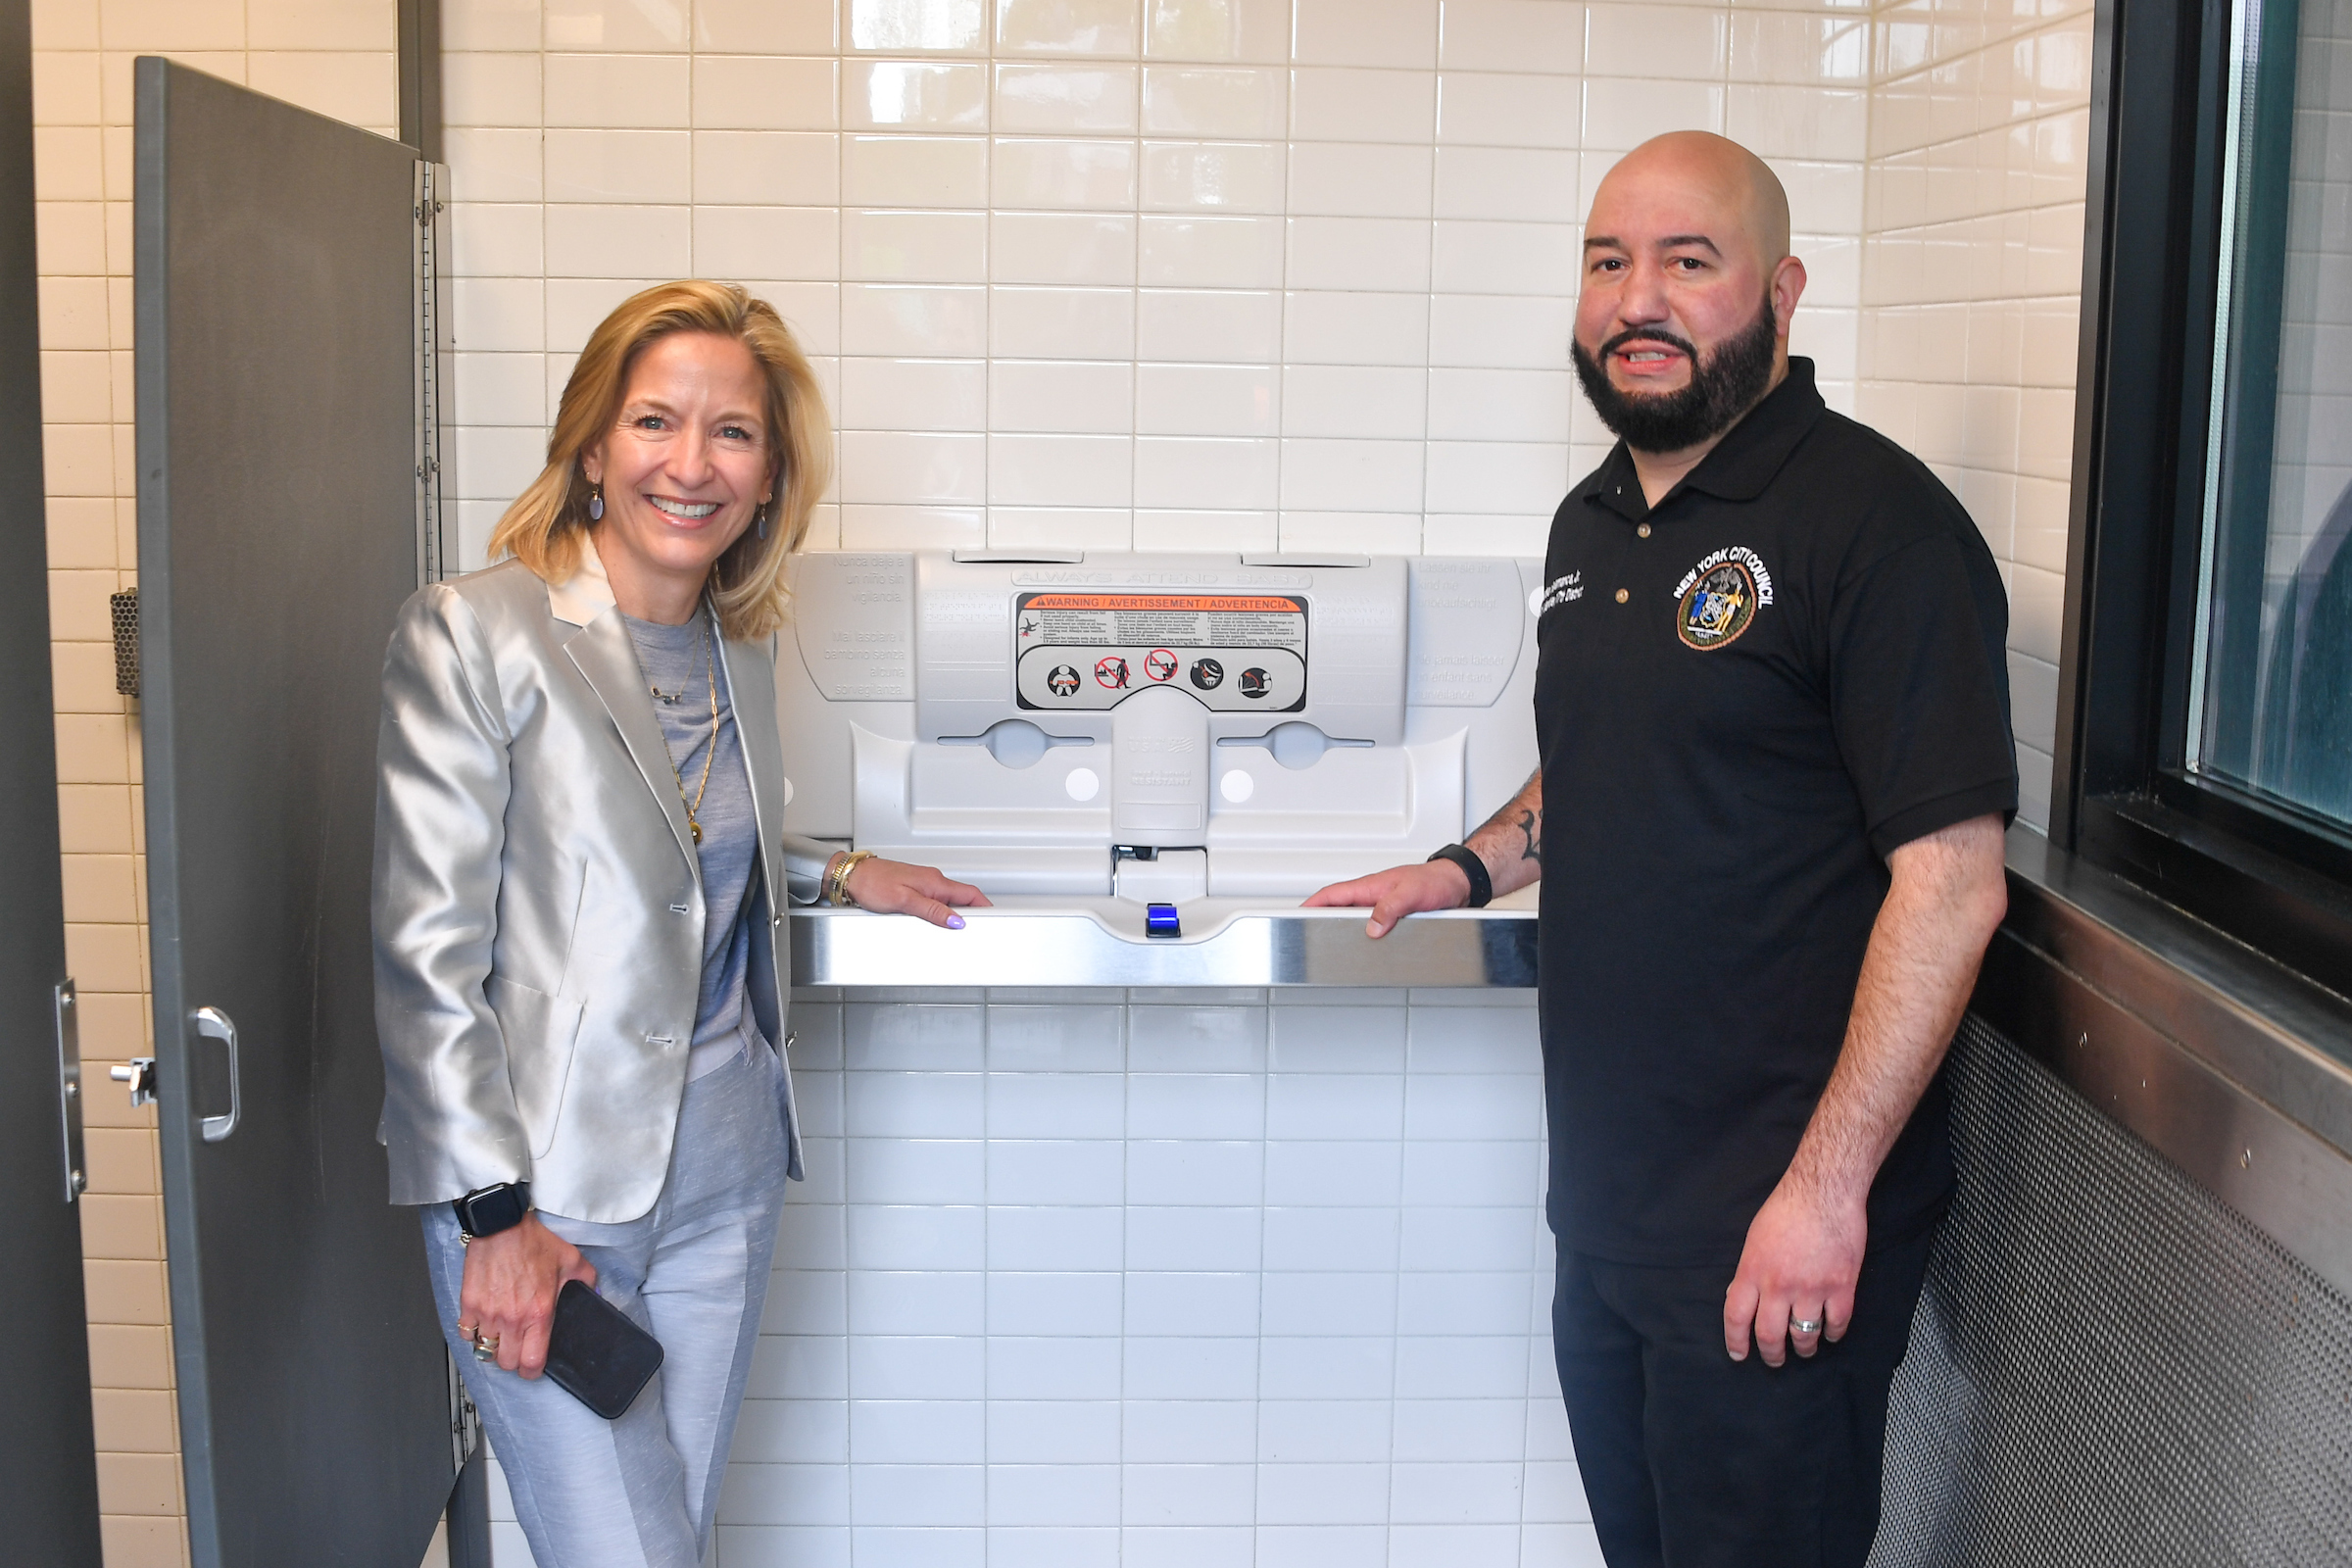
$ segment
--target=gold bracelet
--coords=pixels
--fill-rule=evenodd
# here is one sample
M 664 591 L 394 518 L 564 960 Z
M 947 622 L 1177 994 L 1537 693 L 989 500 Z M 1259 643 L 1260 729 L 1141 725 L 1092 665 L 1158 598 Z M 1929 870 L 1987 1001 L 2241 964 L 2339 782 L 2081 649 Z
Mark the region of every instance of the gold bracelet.
M 865 860 L 875 858 L 875 851 L 853 851 L 845 854 L 827 878 L 826 901 L 832 906 L 858 906 L 847 891 L 848 879 L 856 867 Z

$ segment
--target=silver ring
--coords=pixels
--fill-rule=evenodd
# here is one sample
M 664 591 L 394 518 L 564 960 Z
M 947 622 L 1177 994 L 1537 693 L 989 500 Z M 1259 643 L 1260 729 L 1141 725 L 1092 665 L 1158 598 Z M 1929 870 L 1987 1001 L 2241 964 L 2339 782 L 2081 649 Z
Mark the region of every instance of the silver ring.
M 473 1337 L 471 1343 L 473 1353 L 477 1361 L 488 1362 L 494 1359 L 500 1343 L 499 1336 L 483 1337 L 477 1333 Z
M 1810 1335 L 1819 1333 L 1821 1328 L 1820 1321 L 1809 1319 L 1791 1319 L 1789 1326 L 1792 1333 Z

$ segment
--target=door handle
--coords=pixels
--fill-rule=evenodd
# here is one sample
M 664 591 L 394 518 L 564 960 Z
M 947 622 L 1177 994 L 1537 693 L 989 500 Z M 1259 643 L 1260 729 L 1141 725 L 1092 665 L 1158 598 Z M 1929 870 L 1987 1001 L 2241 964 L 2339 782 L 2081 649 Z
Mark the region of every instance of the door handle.
M 207 1143 L 220 1143 L 235 1133 L 241 1117 L 237 1030 L 232 1020 L 220 1009 L 207 1005 L 196 1010 L 193 1019 L 198 1037 L 220 1040 L 226 1046 L 229 1071 L 230 1107 L 226 1115 L 207 1115 L 201 1119 L 201 1136 Z

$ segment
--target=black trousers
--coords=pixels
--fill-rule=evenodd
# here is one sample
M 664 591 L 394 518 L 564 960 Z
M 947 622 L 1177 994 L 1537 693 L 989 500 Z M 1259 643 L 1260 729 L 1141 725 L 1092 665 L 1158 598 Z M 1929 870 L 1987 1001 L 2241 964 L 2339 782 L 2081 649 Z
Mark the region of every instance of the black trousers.
M 1560 1250 L 1553 1313 L 1555 1355 L 1583 1481 L 1608 1568 L 1863 1568 L 1877 1531 L 1886 1404 L 1892 1378 L 1905 1350 L 1936 1227 L 1869 1253 L 1860 1273 L 1854 1318 L 1844 1339 L 1775 1369 L 1754 1353 L 1737 1363 L 1725 1351 L 1721 1315 L 1731 1268 L 1657 1268 L 1622 1264 Z

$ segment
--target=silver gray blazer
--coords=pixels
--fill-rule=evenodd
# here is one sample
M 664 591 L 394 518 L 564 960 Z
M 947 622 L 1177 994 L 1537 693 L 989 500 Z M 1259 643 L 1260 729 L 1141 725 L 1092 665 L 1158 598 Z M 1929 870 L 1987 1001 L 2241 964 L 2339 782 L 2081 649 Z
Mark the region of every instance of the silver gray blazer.
M 535 1205 L 582 1221 L 626 1222 L 650 1210 L 665 1181 L 696 1019 L 706 918 L 699 863 L 652 699 L 592 542 L 574 576 L 551 585 L 516 561 L 418 591 L 403 608 L 385 659 L 373 887 L 375 1008 L 387 1082 L 382 1126 L 394 1204 L 442 1201 L 496 1182 L 529 1180 Z M 750 1000 L 762 1034 L 783 1049 L 790 976 L 783 914 L 767 891 L 812 900 L 831 849 L 779 830 L 785 781 L 773 692 L 773 647 L 724 642 L 719 666 L 748 764 L 760 845 L 760 894 L 751 906 Z M 786 1077 L 791 1177 L 802 1175 L 801 1145 Z

